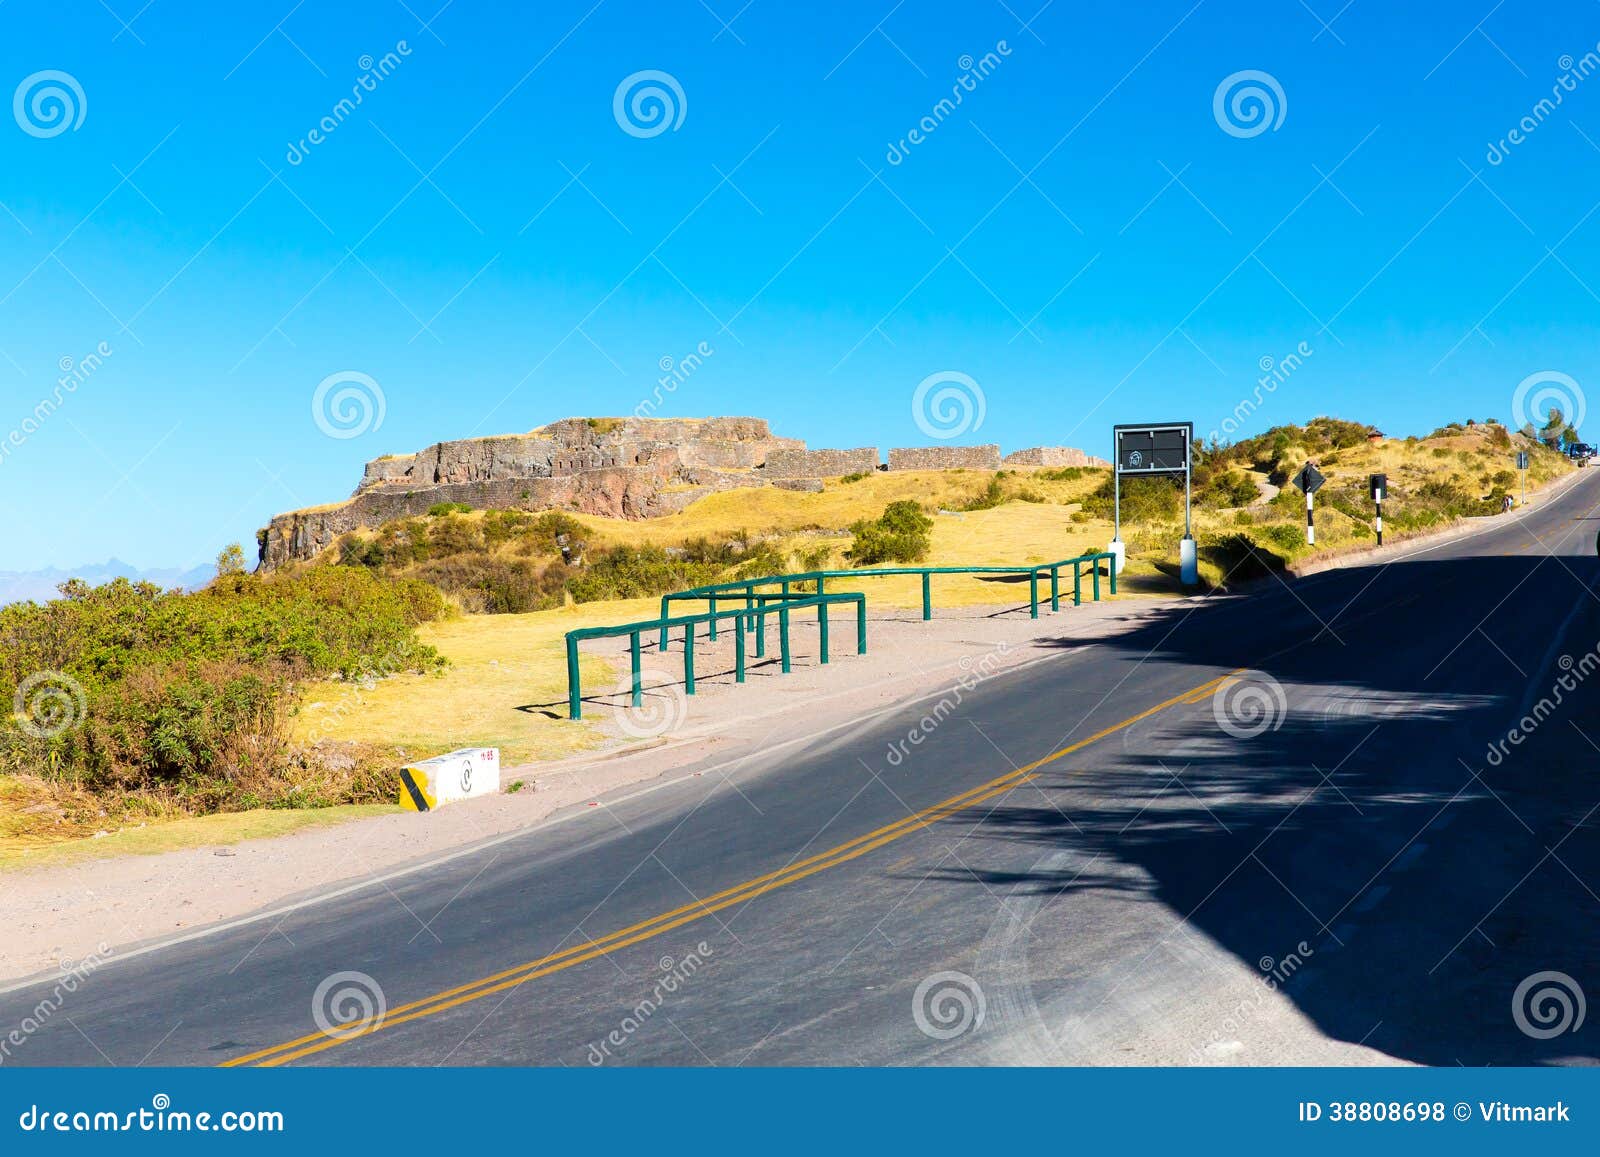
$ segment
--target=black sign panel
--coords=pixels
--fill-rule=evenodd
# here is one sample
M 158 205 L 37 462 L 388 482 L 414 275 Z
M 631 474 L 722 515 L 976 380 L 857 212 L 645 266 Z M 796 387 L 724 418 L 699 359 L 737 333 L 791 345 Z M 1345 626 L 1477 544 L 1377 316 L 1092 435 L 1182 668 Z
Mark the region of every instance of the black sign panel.
M 1113 427 L 1115 467 L 1118 474 L 1163 474 L 1188 472 L 1190 464 L 1190 448 L 1193 430 L 1193 423 L 1167 423 L 1158 424 L 1117 425 Z
M 1386 494 L 1386 475 L 1382 473 L 1375 473 L 1369 476 L 1370 495 L 1375 499 L 1380 499 Z
M 1517 470 L 1527 470 L 1529 466 L 1529 457 L 1527 451 L 1519 451 L 1517 455 Z
M 1307 494 L 1314 494 L 1325 483 L 1326 479 L 1317 469 L 1314 464 L 1308 462 L 1293 480 L 1295 485 L 1303 492 Z

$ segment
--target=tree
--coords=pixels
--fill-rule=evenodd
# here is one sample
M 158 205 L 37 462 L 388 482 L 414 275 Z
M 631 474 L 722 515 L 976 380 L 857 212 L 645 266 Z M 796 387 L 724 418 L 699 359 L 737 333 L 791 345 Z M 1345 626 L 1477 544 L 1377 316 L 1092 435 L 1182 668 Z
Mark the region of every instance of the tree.
M 1546 422 L 1538 437 L 1543 443 L 1551 448 L 1558 448 L 1564 431 L 1567 427 L 1567 422 L 1561 410 L 1556 407 L 1551 407 Z
M 218 555 L 216 559 L 216 569 L 218 577 L 245 574 L 245 560 L 241 545 L 237 543 L 232 543 L 225 547 Z

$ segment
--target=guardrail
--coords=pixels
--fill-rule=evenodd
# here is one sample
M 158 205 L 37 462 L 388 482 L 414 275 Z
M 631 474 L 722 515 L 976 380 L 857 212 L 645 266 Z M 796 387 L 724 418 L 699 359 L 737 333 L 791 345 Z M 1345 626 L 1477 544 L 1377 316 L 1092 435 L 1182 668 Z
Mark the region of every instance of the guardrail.
M 996 566 L 900 567 L 851 570 L 823 570 L 761 577 L 702 586 L 668 594 L 661 598 L 661 616 L 665 620 L 674 601 L 706 601 L 710 612 L 716 613 L 719 600 L 744 599 L 747 609 L 772 595 L 758 594 L 756 588 L 778 586 L 780 599 L 791 598 L 795 584 L 815 582 L 817 595 L 824 594 L 826 580 L 919 575 L 922 581 L 922 616 L 925 621 L 932 618 L 931 577 L 937 574 L 995 574 L 1028 575 L 1030 590 L 1030 617 L 1039 618 L 1041 577 L 1049 575 L 1051 611 L 1059 611 L 1061 574 L 1070 565 L 1073 573 L 1073 605 L 1081 605 L 1083 566 L 1091 568 L 1093 601 L 1101 599 L 1099 561 L 1109 560 L 1109 593 L 1117 594 L 1115 556 L 1108 552 L 1098 552 L 1031 566 Z M 658 647 L 662 652 L 668 649 L 667 629 L 661 628 Z M 716 618 L 710 620 L 710 638 L 717 638 Z
M 578 658 L 578 644 L 587 639 L 626 636 L 630 637 L 631 699 L 634 706 L 642 704 L 641 634 L 660 630 L 660 650 L 667 650 L 668 630 L 678 627 L 684 628 L 684 678 L 686 694 L 695 695 L 694 646 L 695 626 L 710 623 L 710 637 L 716 638 L 716 622 L 725 619 L 741 619 L 735 630 L 735 671 L 738 684 L 746 681 L 746 627 L 756 635 L 756 657 L 765 656 L 765 617 L 772 614 L 778 615 L 781 669 L 784 674 L 791 672 L 790 619 L 792 612 L 816 607 L 818 614 L 820 664 L 830 662 L 828 607 L 839 604 L 853 604 L 857 612 L 857 654 L 867 653 L 866 597 L 858 592 L 819 593 L 798 598 L 787 594 L 752 594 L 743 608 L 670 617 L 665 612 L 657 619 L 618 625 L 574 629 L 565 635 L 570 719 L 580 720 L 582 708 L 581 680 Z

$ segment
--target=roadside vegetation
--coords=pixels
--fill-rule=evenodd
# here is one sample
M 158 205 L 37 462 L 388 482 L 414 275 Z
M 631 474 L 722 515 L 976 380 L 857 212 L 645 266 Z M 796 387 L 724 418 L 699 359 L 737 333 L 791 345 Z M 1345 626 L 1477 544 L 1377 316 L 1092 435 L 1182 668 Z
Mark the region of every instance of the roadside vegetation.
M 415 630 L 450 610 L 437 589 L 415 580 L 387 580 L 359 571 L 322 567 L 291 576 L 254 576 L 235 569 L 225 551 L 224 571 L 207 589 L 189 594 L 122 579 L 97 587 L 69 581 L 57 600 L 0 607 L 0 695 L 15 708 L 11 725 L 0 730 L 0 838 L 101 819 L 111 826 L 131 819 L 259 808 L 320 807 L 385 799 L 391 794 L 387 758 L 340 745 L 298 741 L 292 733 L 299 688 L 309 680 L 371 681 L 401 671 L 437 671 L 446 661 Z M 27 800 L 13 811 L 5 802 Z
M 603 729 L 564 720 L 562 636 L 573 627 L 651 618 L 660 594 L 690 586 L 783 572 L 918 563 L 934 565 L 1039 563 L 1103 549 L 1111 537 L 1113 495 L 1108 469 L 1074 467 L 867 473 L 828 481 L 818 493 L 767 488 L 717 492 L 668 517 L 630 522 L 556 511 L 475 511 L 454 503 L 342 537 L 322 558 L 270 575 L 247 575 L 238 549 L 224 551 L 215 583 L 189 595 L 122 580 L 97 588 L 68 583 L 61 600 L 0 608 L 0 690 L 19 710 L 0 736 L 0 865 L 20 846 L 120 831 L 180 817 L 196 831 L 241 809 L 263 816 L 392 805 L 396 763 L 472 744 L 500 746 L 506 766 L 551 759 L 609 742 Z M 1371 545 L 1370 472 L 1387 473 L 1386 530 L 1394 538 L 1501 511 L 1506 495 L 1520 496 L 1515 453 L 1530 453 L 1532 489 L 1574 468 L 1544 437 L 1477 420 L 1447 424 L 1426 437 L 1378 441 L 1361 423 L 1319 418 L 1230 445 L 1199 447 L 1194 478 L 1194 528 L 1206 583 L 1236 582 L 1307 559 L 1303 498 L 1288 480 L 1309 460 L 1329 478 L 1317 499 L 1318 555 Z M 1128 558 L 1123 594 L 1176 595 L 1177 542 L 1183 527 L 1182 483 L 1148 478 L 1123 485 L 1121 517 Z M 988 576 L 943 576 L 934 585 L 940 606 L 1016 603 L 1017 587 Z M 913 577 L 830 584 L 830 590 L 864 590 L 875 608 L 919 606 L 920 581 Z M 583 654 L 585 686 L 608 687 L 617 673 L 602 655 Z M 127 846 L 160 850 L 162 841 L 139 839 Z

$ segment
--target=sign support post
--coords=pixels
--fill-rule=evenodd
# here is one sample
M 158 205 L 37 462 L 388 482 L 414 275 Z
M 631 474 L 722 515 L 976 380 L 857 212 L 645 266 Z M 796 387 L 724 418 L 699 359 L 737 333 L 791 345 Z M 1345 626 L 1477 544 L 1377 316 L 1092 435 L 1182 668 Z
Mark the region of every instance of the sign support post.
M 1521 476 L 1521 487 L 1522 495 L 1521 504 L 1525 506 L 1527 501 L 1527 472 L 1529 464 L 1529 454 L 1525 451 L 1519 451 L 1517 455 L 1517 466 Z
M 1294 478 L 1294 484 L 1304 492 L 1306 503 L 1306 539 L 1308 545 L 1315 546 L 1314 509 L 1314 493 L 1327 481 L 1312 461 L 1307 463 Z
M 1383 542 L 1383 524 L 1382 509 L 1386 487 L 1386 474 L 1376 473 L 1370 476 L 1369 482 L 1371 493 L 1376 505 L 1376 531 L 1377 545 L 1381 546 Z

